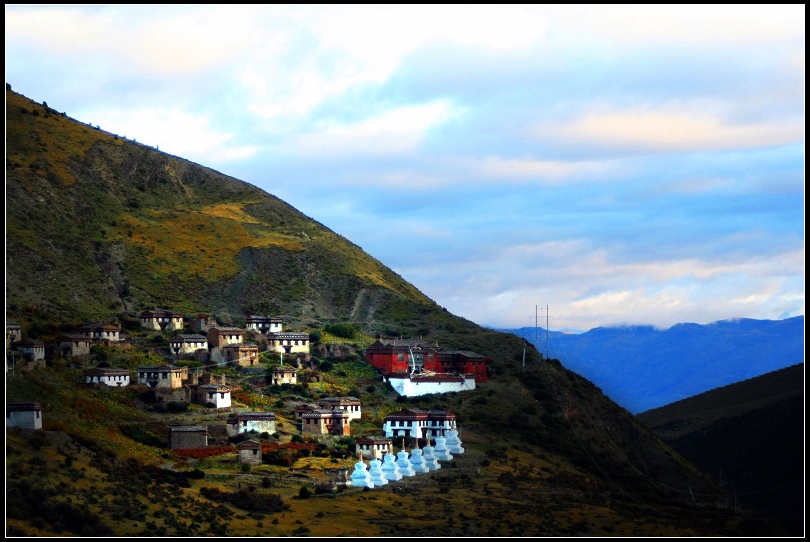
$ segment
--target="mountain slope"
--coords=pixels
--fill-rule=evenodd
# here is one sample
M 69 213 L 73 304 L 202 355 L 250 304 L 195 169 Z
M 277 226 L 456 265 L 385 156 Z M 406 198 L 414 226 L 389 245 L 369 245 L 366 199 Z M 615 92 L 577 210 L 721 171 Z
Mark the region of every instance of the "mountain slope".
M 472 350 L 491 358 L 488 381 L 472 392 L 395 402 L 378 381 L 328 382 L 323 393 L 357 393 L 366 404 L 375 405 L 377 412 L 408 405 L 454 410 L 464 430 L 479 437 L 473 445 L 479 455 L 490 451 L 503 461 L 518 453 L 529 465 L 501 464 L 493 471 L 504 484 L 503 498 L 517 494 L 527 533 L 556 533 L 559 525 L 538 511 L 533 494 L 564 495 L 543 500 L 543 506 L 563 506 L 576 516 L 583 501 L 628 525 L 646 513 L 653 525 L 677 510 L 677 517 L 710 518 L 698 531 L 691 522 L 679 531 L 694 534 L 743 532 L 743 528 L 716 505 L 727 497 L 715 482 L 668 448 L 654 434 L 585 379 L 530 348 L 523 366 L 523 341 L 511 334 L 490 331 L 448 312 L 355 245 L 272 196 L 244 182 L 78 122 L 7 89 L 7 218 L 7 319 L 19 321 L 26 336 L 49 341 L 69 327 L 95 320 L 119 320 L 136 334 L 139 311 L 162 307 L 193 316 L 212 313 L 224 324 L 241 325 L 246 314 L 283 316 L 287 330 L 320 330 L 328 321 L 353 322 L 366 338 L 355 346 L 360 350 L 378 334 L 424 337 L 445 347 Z M 81 385 L 81 369 L 114 354 L 100 352 L 86 361 L 52 361 L 53 366 L 14 381 L 7 389 L 9 398 L 39 398 L 51 430 L 64 432 L 81 444 L 93 434 L 98 454 L 121 462 L 146 459 L 133 456 L 127 431 L 117 413 L 141 422 L 135 399 L 87 392 Z M 237 391 L 251 397 L 261 387 L 263 405 L 290 399 L 254 382 Z M 116 353 L 116 362 L 131 368 L 154 358 L 149 352 Z M 153 447 L 145 457 L 159 457 L 166 450 Z M 593 533 L 586 523 L 571 532 Z M 482 501 L 491 487 L 479 486 Z
M 6 208 L 8 317 L 70 320 L 111 319 L 119 313 L 164 307 L 192 315 L 210 312 L 232 321 L 253 313 L 285 315 L 291 321 L 341 319 L 369 324 L 394 320 L 425 320 L 433 327 L 446 318 L 443 310 L 396 274 L 355 245 L 276 198 L 248 184 L 125 139 L 82 124 L 7 90 L 7 153 Z
M 715 475 L 735 493 L 735 506 L 750 509 L 779 520 L 791 536 L 801 536 L 804 532 L 804 462 L 805 456 L 804 427 L 804 367 L 802 363 L 697 395 L 671 404 L 638 414 L 637 418 L 652 428 L 662 439 L 708 474 Z
M 543 351 L 548 347 L 550 356 L 559 359 L 568 367 L 598 384 L 612 399 L 632 412 L 637 413 L 680 400 L 708 390 L 757 376 L 804 361 L 804 316 L 799 316 L 778 321 L 746 319 L 721 321 L 706 325 L 683 323 L 664 330 L 646 326 L 600 327 L 581 334 L 550 333 L 547 342 L 544 329 L 537 333 L 536 347 Z M 535 329 L 524 328 L 513 332 L 535 343 Z

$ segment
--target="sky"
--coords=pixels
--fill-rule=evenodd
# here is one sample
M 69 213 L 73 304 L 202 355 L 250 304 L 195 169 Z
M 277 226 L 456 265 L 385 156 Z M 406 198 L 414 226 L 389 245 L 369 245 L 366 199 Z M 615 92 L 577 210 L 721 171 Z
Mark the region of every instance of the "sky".
M 734 318 L 781 319 L 804 314 L 805 5 L 599 6 L 402 6 L 110 5 L 5 5 L 6 81 L 13 90 L 77 119 L 251 183 L 357 244 L 450 312 L 494 329 L 545 326 L 557 331 L 584 331 L 600 326 L 702 324 Z

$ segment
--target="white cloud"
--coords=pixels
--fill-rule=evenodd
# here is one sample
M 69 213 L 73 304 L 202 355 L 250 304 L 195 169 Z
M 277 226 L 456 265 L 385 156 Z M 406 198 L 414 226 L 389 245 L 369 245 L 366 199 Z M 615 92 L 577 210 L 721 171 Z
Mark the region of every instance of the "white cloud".
M 580 117 L 564 124 L 538 126 L 536 132 L 537 138 L 548 139 L 562 138 L 572 144 L 585 143 L 614 149 L 665 152 L 724 150 L 776 146 L 804 141 L 804 119 L 794 118 L 761 122 L 740 123 L 726 120 L 717 112 L 687 105 L 681 106 L 672 104 L 667 106 L 596 110 L 585 113 Z
M 804 28 L 805 12 L 803 4 L 780 5 L 742 5 L 677 5 L 594 5 L 554 8 L 555 22 L 577 34 L 628 46 L 643 45 L 648 47 L 660 44 L 674 44 L 680 47 L 695 46 L 700 47 L 730 45 L 760 46 L 764 44 L 791 40 L 804 39 Z
M 258 151 L 256 146 L 234 146 L 230 143 L 233 138 L 231 134 L 218 132 L 212 128 L 207 117 L 189 113 L 179 108 L 146 108 L 122 110 L 96 111 L 92 113 L 93 123 L 110 132 L 152 146 L 156 146 L 163 151 L 208 165 L 251 157 Z M 90 112 L 83 115 L 90 119 Z
M 375 117 L 352 123 L 323 122 L 317 131 L 302 135 L 293 140 L 287 147 L 291 152 L 316 157 L 344 155 L 353 156 L 368 156 L 400 154 L 415 150 L 422 142 L 427 132 L 432 128 L 446 121 L 451 113 L 451 107 L 446 102 L 436 102 L 422 105 L 407 106 L 387 111 Z
M 598 181 L 614 178 L 620 173 L 628 174 L 628 167 L 617 160 L 606 160 L 602 161 L 594 160 L 572 161 L 525 159 L 511 159 L 495 157 L 471 161 L 471 169 L 487 177 L 519 179 L 531 179 L 541 181 L 545 184 L 552 185 L 568 180 L 577 180 Z

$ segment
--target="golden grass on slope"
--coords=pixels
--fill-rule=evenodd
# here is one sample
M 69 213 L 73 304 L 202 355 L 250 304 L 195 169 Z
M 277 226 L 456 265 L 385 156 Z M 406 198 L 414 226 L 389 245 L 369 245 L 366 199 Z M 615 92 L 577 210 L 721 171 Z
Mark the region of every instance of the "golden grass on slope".
M 56 174 L 65 187 L 75 183 L 75 178 L 66 166 L 71 158 L 82 157 L 96 141 L 116 141 L 118 137 L 101 130 L 72 120 L 42 105 L 34 103 L 22 96 L 6 90 L 7 119 L 6 128 L 7 141 L 14 141 L 15 145 L 8 145 L 7 163 L 16 164 L 31 171 L 32 164 L 42 164 L 43 160 L 47 160 L 47 169 Z M 7 122 L 12 116 L 16 122 Z M 117 144 L 123 144 L 123 140 L 118 140 Z
M 263 247 L 274 245 L 289 250 L 303 250 L 300 238 L 255 228 L 248 228 L 245 224 L 259 224 L 255 219 L 242 210 L 249 202 L 219 204 L 199 209 L 180 211 L 153 211 L 148 219 L 125 215 L 119 221 L 112 235 L 114 239 L 140 247 L 150 254 L 150 260 L 157 266 L 156 271 L 163 273 L 174 273 L 180 276 L 198 276 L 207 281 L 212 281 L 232 275 L 238 271 L 235 256 L 246 246 Z

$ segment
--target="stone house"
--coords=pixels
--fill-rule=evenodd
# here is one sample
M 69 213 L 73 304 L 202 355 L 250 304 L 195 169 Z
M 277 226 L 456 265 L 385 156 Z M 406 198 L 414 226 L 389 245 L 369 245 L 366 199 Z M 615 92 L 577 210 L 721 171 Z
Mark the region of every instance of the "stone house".
M 274 366 L 271 370 L 271 385 L 277 385 L 288 384 L 295 385 L 297 382 L 297 369 L 291 366 Z
M 234 327 L 217 326 L 210 328 L 207 335 L 209 348 L 213 349 L 216 348 L 220 349 L 232 344 L 240 344 L 244 342 L 245 331 L 239 328 Z
M 169 436 L 169 448 L 173 450 L 178 449 L 187 449 L 204 448 L 208 446 L 208 428 L 205 426 L 186 426 L 174 426 L 170 427 Z
M 34 361 L 34 362 L 45 359 L 45 345 L 43 341 L 32 339 L 23 339 L 13 343 L 12 348 L 22 354 L 24 360 L 28 362 Z
M 262 463 L 262 456 L 261 443 L 254 440 L 246 440 L 237 444 L 238 464 L 259 465 Z
M 201 384 L 196 387 L 194 394 L 194 402 L 204 405 L 214 404 L 214 408 L 221 409 L 231 408 L 231 388 L 224 384 Z
M 165 365 L 163 366 L 142 366 L 137 369 L 137 380 L 138 384 L 147 386 L 151 388 L 181 388 L 184 380 L 188 380 L 188 367 L 176 367 Z
M 343 397 L 327 397 L 319 399 L 318 402 L 319 407 L 326 409 L 342 408 L 348 412 L 350 419 L 355 420 L 361 419 L 361 404 L 359 398 L 348 396 Z
M 190 321 L 190 326 L 193 330 L 197 331 L 208 334 L 207 333 L 211 328 L 216 326 L 217 324 L 216 318 L 210 315 L 206 314 L 202 314 L 195 318 Z
M 239 413 L 234 413 L 229 416 L 226 422 L 227 435 L 232 437 L 242 433 L 246 433 L 255 432 L 260 434 L 265 432 L 272 435 L 276 432 L 276 417 L 274 413 L 270 412 L 243 412 Z
M 22 333 L 20 324 L 15 322 L 7 322 L 6 327 L 6 351 L 10 350 L 13 343 L 19 341 L 22 337 Z
M 6 427 L 16 427 L 24 429 L 37 430 L 42 430 L 42 410 L 39 401 L 8 401 L 6 411 Z
M 74 335 L 61 335 L 57 338 L 56 349 L 56 355 L 60 357 L 75 357 L 89 355 L 91 346 L 92 339 L 86 336 Z
M 340 409 L 315 409 L 306 412 L 302 412 L 300 416 L 302 433 L 312 435 L 325 435 L 350 436 L 350 421 L 348 413 L 344 410 Z
M 226 363 L 239 367 L 254 367 L 259 365 L 259 349 L 257 345 L 250 343 L 242 343 L 240 344 L 229 344 L 223 347 L 224 359 Z

